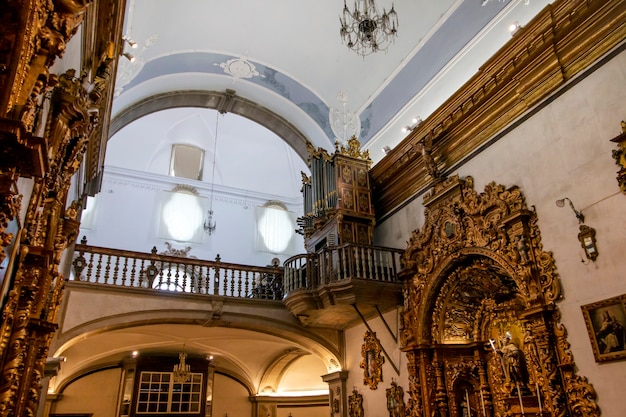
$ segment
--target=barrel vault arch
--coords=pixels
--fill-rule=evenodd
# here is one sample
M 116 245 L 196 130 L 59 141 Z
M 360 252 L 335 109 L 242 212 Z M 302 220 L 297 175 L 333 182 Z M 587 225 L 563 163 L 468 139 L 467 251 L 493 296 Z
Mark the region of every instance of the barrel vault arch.
M 307 146 L 311 141 L 296 127 L 286 119 L 271 110 L 252 101 L 237 95 L 234 90 L 228 89 L 223 91 L 188 90 L 172 91 L 151 96 L 143 99 L 119 111 L 112 120 L 109 131 L 109 138 L 129 124 L 147 115 L 164 110 L 185 107 L 196 107 L 214 109 L 222 113 L 230 112 L 249 119 L 263 126 L 277 135 L 293 148 L 300 158 L 306 161 L 308 157 Z

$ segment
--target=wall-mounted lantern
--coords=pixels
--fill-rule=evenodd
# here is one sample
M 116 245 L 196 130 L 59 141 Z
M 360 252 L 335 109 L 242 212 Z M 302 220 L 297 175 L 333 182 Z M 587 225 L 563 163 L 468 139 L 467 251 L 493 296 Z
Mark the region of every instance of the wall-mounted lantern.
M 556 201 L 556 205 L 559 207 L 564 207 L 566 201 L 567 201 L 579 222 L 579 231 L 578 238 L 587 258 L 593 261 L 595 261 L 598 255 L 598 253 L 595 236 L 596 232 L 595 229 L 584 224 L 585 219 L 583 214 L 575 208 L 572 202 L 568 197 Z

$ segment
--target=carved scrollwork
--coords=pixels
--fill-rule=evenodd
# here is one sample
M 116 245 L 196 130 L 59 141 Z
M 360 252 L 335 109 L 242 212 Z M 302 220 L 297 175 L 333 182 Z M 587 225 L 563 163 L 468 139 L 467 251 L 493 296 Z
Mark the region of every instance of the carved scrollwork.
M 395 381 L 392 381 L 390 388 L 386 389 L 387 408 L 389 412 L 389 417 L 405 417 L 405 410 L 404 391 L 402 387 L 398 385 Z
M 368 330 L 364 336 L 364 342 L 361 349 L 362 359 L 359 366 L 364 370 L 364 384 L 369 386 L 371 390 L 376 390 L 379 383 L 383 381 L 382 370 L 382 366 L 384 362 L 384 358 L 381 353 L 382 351 L 380 344 L 376 336 L 376 333 Z
M 487 400 L 486 408 L 492 408 L 496 416 L 516 415 L 518 407 L 517 391 L 534 398 L 535 404 L 541 399 L 544 412 L 552 416 L 563 416 L 569 410 L 576 415 L 599 415 L 594 390 L 586 379 L 577 375 L 565 328 L 559 323 L 560 315 L 555 303 L 563 296 L 552 254 L 543 250 L 536 212 L 528 208 L 519 188 L 489 183 L 482 194 L 474 191 L 471 177 L 464 179 L 453 177 L 435 184 L 432 191 L 424 197 L 425 222 L 421 229 L 413 232 L 403 258 L 405 267 L 403 274 L 405 300 L 401 341 L 408 354 L 418 346 L 423 355 L 430 349 L 435 352 L 434 359 L 428 363 L 420 361 L 410 377 L 434 371 L 434 378 L 424 381 L 419 389 L 421 404 L 433 411 L 456 413 L 459 404 L 449 402 L 457 380 L 469 381 Z M 505 344 L 501 344 L 496 352 L 475 350 L 473 359 L 468 358 L 472 346 L 479 346 L 492 338 L 498 340 L 514 323 L 516 353 L 525 370 L 524 374 L 513 374 L 517 370 L 503 361 Z M 440 351 L 441 344 L 453 346 Z

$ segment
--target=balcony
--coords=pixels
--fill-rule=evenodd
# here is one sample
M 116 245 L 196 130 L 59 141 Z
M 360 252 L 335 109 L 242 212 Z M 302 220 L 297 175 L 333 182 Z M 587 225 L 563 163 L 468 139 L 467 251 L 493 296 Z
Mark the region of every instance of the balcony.
M 283 302 L 287 307 L 304 325 L 308 326 L 344 329 L 363 319 L 389 311 L 402 305 L 402 285 L 397 277 L 400 270 L 400 261 L 403 251 L 389 248 L 351 244 L 346 244 L 341 246 L 329 247 L 317 252 L 294 256 L 284 262 L 284 294 Z
M 75 246 L 75 256 L 73 262 L 73 280 L 96 285 L 122 287 L 157 291 L 176 292 L 186 294 L 195 294 L 233 298 L 245 298 L 280 301 L 283 296 L 282 284 L 283 268 L 246 266 L 221 262 L 219 255 L 215 261 L 207 261 L 194 258 L 157 254 L 155 248 L 149 253 L 145 253 L 90 246 L 84 241 Z
M 400 267 L 401 250 L 370 246 L 348 244 L 341 246 L 326 248 L 318 252 L 299 255 L 286 260 L 283 267 L 259 267 L 225 263 L 218 258 L 213 261 L 159 254 L 153 249 L 151 253 L 145 253 L 90 246 L 84 241 L 75 246 L 72 280 L 91 285 L 169 293 L 194 294 L 230 298 L 243 298 L 262 301 L 281 301 L 294 316 L 305 326 L 343 329 L 359 321 L 391 310 L 402 304 L 402 286 L 397 277 Z

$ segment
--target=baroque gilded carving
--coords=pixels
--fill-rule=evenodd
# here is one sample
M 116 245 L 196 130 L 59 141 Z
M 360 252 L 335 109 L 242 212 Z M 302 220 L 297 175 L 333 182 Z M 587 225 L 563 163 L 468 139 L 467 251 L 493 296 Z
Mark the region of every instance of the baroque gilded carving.
M 578 376 L 556 303 L 562 296 L 556 268 L 551 254 L 543 250 L 536 212 L 528 208 L 520 189 L 490 183 L 481 194 L 474 191 L 472 177 L 462 179 L 456 176 L 438 181 L 425 197 L 425 222 L 421 229 L 413 232 L 403 259 L 405 267 L 402 273 L 405 300 L 401 323 L 401 342 L 409 360 L 410 402 L 408 409 L 411 416 L 438 412 L 442 415 L 460 415 L 467 407 L 493 411 L 493 416 L 516 416 L 540 410 L 552 416 L 599 416 L 594 390 L 585 378 Z M 434 379 L 425 381 L 419 378 L 434 371 Z M 432 360 L 417 361 L 417 354 L 428 357 L 432 353 Z
M 364 377 L 363 381 L 364 385 L 368 385 L 372 390 L 376 390 L 379 383 L 383 381 L 382 370 L 382 366 L 384 362 L 384 356 L 382 356 L 382 351 L 379 340 L 377 340 L 376 333 L 368 330 L 364 336 L 364 342 L 361 350 L 362 356 L 362 360 L 359 365 L 364 371 Z
M 621 191 L 626 194 L 626 121 L 621 121 L 621 134 L 610 140 L 617 144 L 617 149 L 612 150 L 612 156 L 616 164 L 619 168 L 616 179 L 617 179 L 618 185 Z
M 404 391 L 402 387 L 392 380 L 390 388 L 386 389 L 387 408 L 389 412 L 389 417 L 405 417 L 405 410 Z
M 0 140 L 3 150 L 0 163 L 0 240 L 3 245 L 12 237 L 6 226 L 19 214 L 21 202 L 16 185 L 19 177 L 32 178 L 33 184 L 16 252 L 15 266 L 10 272 L 11 285 L 3 308 L 0 332 L 0 415 L 34 416 L 37 412 L 41 380 L 51 340 L 55 331 L 59 305 L 63 294 L 64 280 L 58 269 L 62 256 L 69 243 L 74 242 L 79 229 L 82 195 L 72 202 L 67 201 L 71 182 L 77 182 L 80 194 L 85 182 L 96 177 L 102 165 L 103 121 L 98 115 L 108 113 L 112 91 L 113 57 L 122 37 L 115 25 L 121 24 L 122 2 L 118 0 L 103 0 L 98 3 L 98 8 L 89 8 L 90 0 L 36 1 L 27 2 L 9 1 L 0 11 Z M 82 43 L 85 48 L 80 70 L 70 70 L 62 74 L 50 74 L 49 69 L 56 59 L 62 56 L 67 43 L 85 21 L 90 23 L 82 32 L 94 34 L 95 43 L 90 37 Z M 75 176 L 88 148 L 90 163 L 80 176 Z
M 349 414 L 348 412 L 349 417 L 364 417 L 363 401 L 363 397 L 354 387 L 352 394 L 348 397 L 349 409 Z

